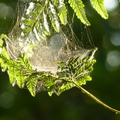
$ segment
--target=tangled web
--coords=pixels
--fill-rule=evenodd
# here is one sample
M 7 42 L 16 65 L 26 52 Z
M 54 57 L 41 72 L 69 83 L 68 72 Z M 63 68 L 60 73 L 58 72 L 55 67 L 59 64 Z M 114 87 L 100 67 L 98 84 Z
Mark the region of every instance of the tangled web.
M 59 4 L 52 0 L 40 1 L 35 0 L 32 2 L 28 0 L 25 1 L 19 0 L 17 9 L 18 13 L 16 23 L 10 33 L 9 31 L 8 37 L 5 37 L 6 49 L 9 56 L 12 64 L 15 63 L 14 68 L 13 65 L 8 67 L 9 68 L 8 72 L 10 75 L 10 81 L 13 85 L 16 84 L 21 88 L 27 87 L 33 96 L 39 91 L 44 90 L 48 91 L 49 95 L 52 95 L 52 93 L 60 94 L 60 93 L 69 89 L 75 86 L 77 86 L 71 82 L 75 82 L 79 85 L 87 84 L 86 83 L 87 80 L 91 80 L 90 73 L 93 69 L 92 65 L 96 62 L 93 60 L 96 49 L 92 43 L 88 34 L 88 31 L 86 31 L 87 35 L 87 39 L 83 41 L 83 33 L 80 41 L 74 33 L 72 26 L 72 20 L 74 20 L 74 15 L 69 15 L 68 9 L 69 5 L 64 3 L 58 3 L 62 6 L 56 6 Z M 12 75 L 14 69 L 14 76 Z
M 16 0 L 13 5 L 17 4 L 18 6 L 13 9 L 7 4 L 3 4 L 2 1 L 6 1 L 1 0 L 0 5 L 0 27 L 1 25 L 0 32 L 0 47 L 0 65 L 3 70 L 7 70 L 9 76 L 10 82 L 13 86 L 17 84 L 21 88 L 27 88 L 30 92 L 32 96 L 35 96 L 37 92 L 42 91 L 47 91 L 50 96 L 54 93 L 58 95 L 65 91 L 74 87 L 78 88 L 85 93 L 90 97 L 100 104 L 112 111 L 116 113 L 120 113 L 119 111 L 107 105 L 100 100 L 96 97 L 87 91 L 81 86 L 86 84 L 86 80 L 87 81 L 93 80 L 91 79 L 90 74 L 93 70 L 93 65 L 96 61 L 94 59 L 94 55 L 97 50 L 92 43 L 89 35 L 89 31 L 86 31 L 87 36 L 83 40 L 85 31 L 81 35 L 81 39 L 78 39 L 74 33 L 72 25 L 74 21 L 74 17 L 69 17 L 75 14 L 78 18 L 81 17 L 78 13 L 76 7 L 77 3 L 79 3 L 81 10 L 80 10 L 83 14 L 80 20 L 88 25 L 90 25 L 86 18 L 84 13 L 84 9 L 82 9 L 83 5 L 81 1 L 68 0 L 67 2 L 63 0 Z M 74 12 L 69 14 L 70 7 L 71 6 Z M 16 9 L 17 14 L 13 14 Z M 69 7 L 68 2 L 71 3 Z M 6 21 L 6 25 L 3 21 Z M 7 3 L 11 3 L 10 1 Z M 14 26 L 13 28 L 10 26 Z
M 41 32 L 39 27 L 42 27 L 39 19 L 38 22 L 38 28 L 34 25 L 33 27 L 31 22 L 30 24 L 32 28 L 26 35 L 25 31 L 26 33 L 25 29 L 28 29 L 26 24 L 26 16 L 28 17 L 30 16 L 28 23 L 29 21 L 30 23 L 32 18 L 31 19 L 32 13 L 34 11 L 36 12 L 35 8 L 36 10 L 37 5 L 35 5 L 35 3 L 32 2 L 31 2 L 27 5 L 29 6 L 25 9 L 23 10 L 25 11 L 24 13 L 18 22 L 9 35 L 10 41 L 7 41 L 7 49 L 9 53 L 9 54 L 13 60 L 17 60 L 17 57 L 22 53 L 23 53 L 29 57 L 30 62 L 33 67 L 34 71 L 35 69 L 38 71 L 45 71 L 55 73 L 57 72 L 58 64 L 56 64 L 60 61 L 65 62 L 71 57 L 79 55 L 81 59 L 87 55 L 92 49 L 85 49 L 80 40 L 78 40 L 74 33 L 71 29 L 69 22 L 66 23 L 69 25 L 67 29 L 65 27 L 67 26 L 64 26 L 65 31 L 60 25 L 59 21 L 58 21 L 59 33 L 57 30 L 57 32 L 52 29 L 51 32 L 53 33 L 46 33 L 49 35 L 48 36 L 44 33 Z M 43 26 L 46 27 L 50 27 L 49 26 L 45 25 L 49 23 L 45 22 Z M 35 17 L 34 20 L 37 21 Z M 49 29 L 47 28 L 46 28 L 46 30 Z M 39 4 L 40 3 L 36 3 L 37 4 Z M 41 30 L 44 31 L 44 30 L 45 29 Z M 88 47 L 90 45 L 89 43 Z M 49 30 L 47 31 L 48 32 L 49 32 Z

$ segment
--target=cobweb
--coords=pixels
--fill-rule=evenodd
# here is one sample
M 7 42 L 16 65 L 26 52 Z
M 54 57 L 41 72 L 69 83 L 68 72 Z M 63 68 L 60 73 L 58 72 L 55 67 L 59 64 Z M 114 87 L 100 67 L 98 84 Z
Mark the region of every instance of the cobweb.
M 41 30 L 38 30 L 35 25 L 30 32 L 26 35 L 24 32 L 24 30 L 26 27 L 23 22 L 26 18 L 26 13 L 28 17 L 30 13 L 30 11 L 34 10 L 34 6 L 30 7 L 33 3 L 28 1 L 29 0 L 25 1 L 20 0 L 19 3 L 17 10 L 18 15 L 17 18 L 16 23 L 11 32 L 8 34 L 9 40 L 7 38 L 6 43 L 6 48 L 12 60 L 17 61 L 18 55 L 19 57 L 22 53 L 23 54 L 27 55 L 31 64 L 33 68 L 33 70 L 49 72 L 56 74 L 58 67 L 58 62 L 65 62 L 70 58 L 74 56 L 80 56 L 81 59 L 89 54 L 89 53 L 94 47 L 94 45 L 92 43 L 89 35 L 90 35 L 88 31 L 81 31 L 81 40 L 77 38 L 77 37 L 74 32 L 71 25 L 72 21 L 68 21 L 68 23 L 65 27 L 61 26 L 60 25 L 60 30 L 59 32 L 55 32 L 55 31 L 44 39 L 39 34 L 39 32 Z M 85 41 L 83 38 L 85 33 L 86 33 L 87 38 Z M 87 46 L 86 44 L 87 42 Z

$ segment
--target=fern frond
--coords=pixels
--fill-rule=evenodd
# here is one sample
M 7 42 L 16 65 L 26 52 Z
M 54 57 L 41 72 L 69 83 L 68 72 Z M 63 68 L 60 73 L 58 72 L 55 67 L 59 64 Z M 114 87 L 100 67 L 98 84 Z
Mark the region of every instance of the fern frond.
M 56 32 L 60 32 L 60 26 L 58 16 L 56 10 L 54 6 L 50 1 L 49 4 L 49 10 L 50 10 L 48 15 L 49 15 L 51 22 L 51 23 L 53 27 Z
M 58 15 L 62 24 L 65 25 L 67 24 L 67 10 L 65 5 L 64 0 L 58 0 L 59 2 L 58 11 Z
M 105 19 L 108 19 L 108 14 L 104 7 L 104 0 L 90 0 L 93 5 L 94 9 Z
M 48 35 L 50 35 L 50 31 L 49 24 L 47 18 L 47 14 L 46 16 L 45 12 L 43 12 L 43 22 L 45 30 L 45 34 Z
M 39 41 L 42 37 L 42 39 L 46 39 L 46 35 L 50 34 L 49 31 L 50 33 L 48 25 L 47 17 L 45 13 L 45 9 L 48 4 L 47 2 L 43 5 L 42 5 L 39 3 L 33 3 L 33 6 L 30 10 L 29 8 L 26 10 L 30 11 L 28 12 L 24 15 L 24 19 L 23 19 L 19 22 L 21 23 L 19 24 L 24 26 L 22 30 L 22 27 L 21 29 L 26 37 L 27 36 L 28 36 L 30 32 L 33 32 L 35 34 L 36 40 L 38 40 Z
M 89 55 L 85 57 L 82 59 L 78 56 L 73 57 L 69 59 L 66 63 L 60 63 L 59 66 L 59 71 L 61 72 L 58 72 L 58 76 L 59 75 L 61 80 L 63 80 L 62 85 L 63 86 L 59 87 L 58 92 L 55 94 L 59 95 L 63 92 L 73 87 L 75 87 L 75 85 L 71 82 L 73 81 L 77 83 L 77 84 L 81 86 L 81 85 L 85 85 L 86 83 L 86 81 L 91 81 L 92 79 L 89 74 L 93 71 L 93 64 L 97 61 L 93 59 L 93 60 L 90 59 L 91 55 L 91 52 L 89 57 Z M 93 55 L 94 53 L 94 51 L 98 50 L 95 48 L 92 52 Z
M 77 18 L 81 20 L 81 22 L 89 26 L 90 24 L 87 18 L 85 13 L 84 6 L 83 2 L 80 0 L 70 0 L 68 1 L 70 5 L 76 14 L 77 17 L 79 17 Z
M 36 86 L 37 80 L 37 76 L 34 76 L 33 75 L 29 76 L 26 80 L 26 85 L 28 89 L 32 96 L 35 96 L 36 94 Z

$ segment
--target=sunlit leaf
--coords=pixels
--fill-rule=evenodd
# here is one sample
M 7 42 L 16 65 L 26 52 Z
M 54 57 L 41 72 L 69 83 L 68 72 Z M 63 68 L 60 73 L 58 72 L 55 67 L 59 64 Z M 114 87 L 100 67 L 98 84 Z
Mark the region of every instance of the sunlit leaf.
M 90 24 L 88 20 L 87 19 L 85 12 L 84 5 L 82 1 L 83 0 L 70 0 L 68 1 L 70 5 L 73 9 L 77 16 L 81 21 L 83 23 L 89 26 Z
M 92 2 L 93 6 L 98 13 L 105 19 L 108 19 L 108 14 L 106 10 L 105 9 L 104 4 L 104 0 L 89 0 Z

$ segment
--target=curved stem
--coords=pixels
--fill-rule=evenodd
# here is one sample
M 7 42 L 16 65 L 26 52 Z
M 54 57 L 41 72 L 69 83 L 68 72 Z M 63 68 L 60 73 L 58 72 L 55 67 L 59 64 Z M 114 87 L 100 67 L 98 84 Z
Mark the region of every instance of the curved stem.
M 113 108 L 109 106 L 96 97 L 92 94 L 86 90 L 82 87 L 78 85 L 78 84 L 73 81 L 72 82 L 73 84 L 83 92 L 85 93 L 94 100 L 101 105 L 110 110 L 113 112 L 117 113 L 115 114 L 120 114 L 120 111 Z

